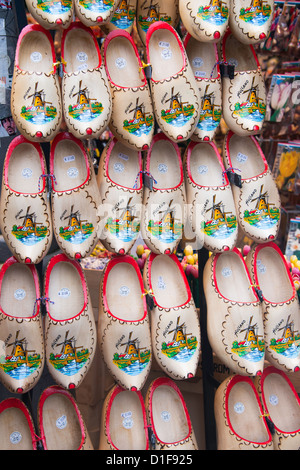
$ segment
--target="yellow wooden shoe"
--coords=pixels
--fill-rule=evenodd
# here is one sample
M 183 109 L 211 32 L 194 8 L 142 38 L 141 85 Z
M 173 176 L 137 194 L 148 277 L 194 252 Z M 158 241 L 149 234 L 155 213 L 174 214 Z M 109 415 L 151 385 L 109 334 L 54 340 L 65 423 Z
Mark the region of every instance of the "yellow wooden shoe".
M 143 397 L 140 391 L 130 391 L 123 388 L 119 385 L 115 385 L 106 396 L 103 404 L 101 417 L 99 450 L 123 450 L 127 451 L 134 450 L 149 450 L 149 444 L 146 413 Z
M 229 23 L 229 27 L 238 40 L 246 44 L 257 44 L 267 39 L 271 28 L 273 18 L 274 6 L 274 0 L 267 0 L 263 2 L 250 0 L 232 0 L 230 4 Z
M 52 191 L 51 195 L 52 203 L 53 230 L 58 244 L 61 249 L 69 258 L 76 259 L 84 258 L 90 254 L 98 241 L 98 225 L 100 221 L 98 210 L 100 203 L 100 195 L 94 170 L 91 160 L 85 149 L 82 142 L 69 133 L 60 133 L 54 140 L 51 145 L 50 158 L 50 172 L 53 176 Z
M 152 345 L 153 353 L 158 364 L 168 376 L 176 380 L 183 380 L 195 376 L 198 365 L 201 345 L 200 326 L 199 318 L 185 273 L 176 255 L 157 254 L 151 253 L 145 261 L 143 276 L 146 291 L 151 299 L 150 308 Z
M 31 142 L 21 135 L 13 139 L 8 147 L 4 163 L 0 204 L 0 222 L 1 232 L 8 247 L 14 256 L 22 263 L 39 263 L 48 252 L 51 245 L 53 235 L 51 213 L 48 195 L 46 161 L 41 146 L 37 143 Z
M 251 378 L 239 375 L 232 375 L 223 381 L 216 391 L 214 401 L 214 411 L 216 423 L 217 439 L 217 450 L 273 450 L 274 448 L 272 437 L 268 427 L 260 399 Z
M 2 266 L 0 273 L 0 322 L 1 326 L 0 333 L 1 350 L 0 379 L 3 385 L 12 393 L 26 393 L 35 386 L 41 377 L 45 362 L 43 327 L 41 312 L 40 288 L 38 274 L 34 265 L 26 265 L 19 262 L 12 256 Z
M 160 20 L 165 22 L 169 24 L 176 29 L 178 25 L 180 19 L 179 14 L 179 0 L 159 0 L 156 2 L 149 0 L 144 1 L 142 0 L 137 0 L 137 12 L 136 17 L 137 27 L 138 33 L 143 45 L 146 45 L 146 35 L 149 28 L 152 24 Z
M 99 137 L 108 125 L 111 115 L 111 107 L 112 105 L 109 85 L 96 37 L 91 29 L 78 22 L 73 22 L 68 29 L 63 32 L 61 43 L 61 52 L 63 65 L 62 94 L 64 117 L 69 132 L 79 139 L 94 139 Z
M 3 400 L 0 404 L 0 427 L 1 437 L 0 450 L 16 451 L 33 450 L 37 450 L 37 438 L 32 418 L 27 407 L 22 400 L 14 397 L 10 397 Z
M 52 450 L 56 451 L 63 450 L 94 450 L 85 422 L 76 401 L 70 392 L 59 386 L 51 386 L 43 390 L 39 399 L 37 412 L 39 431 L 44 450 Z
M 109 22 L 113 16 L 116 9 L 121 2 L 118 0 L 112 0 L 109 2 L 105 2 L 102 0 L 73 0 L 76 16 L 83 24 L 89 27 L 94 26 L 101 26 L 101 25 Z
M 273 441 L 274 445 L 274 450 L 298 450 L 300 443 L 300 400 L 295 388 L 289 377 L 282 371 L 272 366 L 265 368 L 261 377 L 255 379 L 255 383 L 263 405 L 266 414 L 271 421 L 274 427 Z
M 173 451 L 190 450 L 198 450 L 198 446 L 194 432 L 189 412 L 183 396 L 179 388 L 174 381 L 165 377 L 159 377 L 151 382 L 146 392 L 145 405 L 147 414 L 148 424 L 150 428 L 153 440 L 152 445 L 152 449 L 157 450 Z
M 49 372 L 57 384 L 67 389 L 73 389 L 78 387 L 85 377 L 92 363 L 95 354 L 97 339 L 95 321 L 88 288 L 82 268 L 78 262 L 70 259 L 64 254 L 58 254 L 51 258 L 47 266 L 44 278 L 44 296 L 46 300 L 45 338 L 46 360 Z
M 174 252 L 183 236 L 183 232 L 186 218 L 185 207 L 186 198 L 185 191 L 185 185 L 180 150 L 176 144 L 168 139 L 163 133 L 159 133 L 154 137 L 145 161 L 144 171 L 152 181 L 150 185 L 144 185 L 143 212 L 141 227 L 141 234 L 144 241 L 151 251 L 158 254 L 165 253 L 169 254 Z
M 35 141 L 51 141 L 59 131 L 63 117 L 61 94 L 57 71 L 57 67 L 54 46 L 51 33 L 37 24 L 31 24 L 23 28 L 18 38 L 15 59 L 11 93 L 11 110 L 13 119 L 20 133 L 24 135 L 28 140 Z
M 122 388 L 129 389 L 141 390 L 149 374 L 152 360 L 152 351 L 149 320 L 142 277 L 136 261 L 129 255 L 114 257 L 107 265 L 101 282 L 99 304 L 98 341 L 107 369 Z
M 255 289 L 245 262 L 239 250 L 235 247 L 233 250 L 211 255 L 206 263 L 204 271 L 204 290 L 207 306 L 207 328 L 208 338 L 213 351 L 219 359 L 223 363 L 233 372 L 242 375 L 254 376 L 262 373 L 265 355 L 264 330 L 261 304 Z
M 266 358 L 270 364 L 286 372 L 290 372 L 299 371 L 300 365 L 300 353 L 299 340 L 296 333 L 300 328 L 300 310 L 297 292 L 284 256 L 277 244 L 272 242 L 255 245 L 257 244 L 252 245 L 251 249 L 246 258 L 247 265 L 252 277 L 253 284 L 258 286 L 262 293 L 262 305 L 264 329 L 264 336 L 266 351 Z
M 28 11 L 32 16 L 43 28 L 52 30 L 54 29 L 67 28 L 70 24 L 72 20 L 74 12 L 74 7 L 73 0 L 64 0 L 63 2 L 60 0 L 53 0 L 50 2 L 41 2 L 37 0 L 26 0 L 26 4 Z
M 97 176 L 97 180 L 102 204 L 99 209 L 101 212 L 100 217 L 101 221 L 99 235 L 101 242 L 109 251 L 121 254 L 127 254 L 133 246 L 138 236 L 140 229 L 143 193 L 142 162 L 142 153 L 126 146 L 115 138 L 112 138 L 105 147 L 101 155 Z

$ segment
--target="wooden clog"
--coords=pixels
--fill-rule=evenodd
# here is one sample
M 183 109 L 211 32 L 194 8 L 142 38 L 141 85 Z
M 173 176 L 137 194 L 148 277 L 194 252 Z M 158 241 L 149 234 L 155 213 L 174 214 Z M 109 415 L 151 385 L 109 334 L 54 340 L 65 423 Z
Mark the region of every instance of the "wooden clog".
M 300 326 L 300 309 L 297 292 L 284 256 L 277 244 L 273 242 L 263 243 L 264 244 L 253 245 L 246 258 L 247 265 L 252 277 L 253 284 L 258 286 L 262 293 L 262 305 L 264 329 L 264 336 L 266 351 L 266 359 L 274 366 L 286 372 L 291 372 L 298 371 L 300 367 L 300 337 L 298 333 Z
M 239 226 L 246 235 L 257 243 L 263 243 L 271 239 L 276 239 L 279 230 L 281 210 L 280 212 L 281 202 L 279 192 L 265 157 L 255 137 L 253 136 L 241 137 L 229 131 L 224 140 L 223 149 L 223 154 L 225 166 L 232 178 L 240 178 L 240 184 L 232 183 L 232 190 L 234 198 Z
M 136 261 L 129 255 L 114 257 L 106 266 L 101 282 L 99 304 L 98 342 L 105 363 L 110 373 L 122 388 L 140 390 L 143 386 L 150 371 L 152 359 L 150 328 L 142 277 Z
M 169 254 L 175 251 L 183 235 L 186 216 L 185 209 L 186 196 L 185 193 L 185 185 L 180 151 L 178 145 L 168 139 L 163 133 L 155 135 L 152 142 L 145 161 L 145 173 L 150 179 L 149 184 L 145 184 L 144 190 L 142 223 L 141 226 L 141 234 L 144 241 L 151 251 L 158 254 L 165 253 Z
M 242 375 L 254 376 L 262 373 L 265 355 L 264 330 L 261 304 L 255 289 L 245 262 L 239 250 L 235 247 L 233 250 L 211 255 L 206 263 L 203 276 L 204 290 L 207 306 L 207 328 L 208 338 L 213 351 L 219 359 L 223 363 L 233 372 Z
M 85 377 L 92 363 L 95 354 L 97 339 L 94 315 L 92 307 L 88 288 L 82 268 L 78 262 L 70 259 L 64 254 L 58 254 L 51 258 L 47 266 L 44 278 L 44 295 L 46 302 L 45 334 L 46 360 L 49 372 L 57 384 L 67 389 L 73 389 L 78 387 Z
M 224 35 L 228 25 L 229 17 L 229 0 L 222 1 L 218 0 L 179 0 L 179 11 L 182 22 L 187 31 L 197 40 L 203 42 L 214 42 L 216 43 L 220 41 Z
M 49 2 L 42 1 L 38 0 L 25 0 L 28 11 L 32 16 L 43 28 L 52 30 L 54 29 L 67 28 L 71 23 L 74 12 L 74 7 L 73 0 L 53 0 Z
M 109 128 L 115 137 L 126 145 L 136 150 L 145 150 L 149 148 L 154 132 L 154 121 L 153 110 L 149 87 L 138 51 L 132 37 L 125 31 L 117 29 L 109 33 L 105 39 L 103 49 L 103 54 L 105 66 L 111 89 L 112 99 L 112 113 Z
M 178 25 L 180 19 L 179 14 L 179 0 L 159 0 L 155 2 L 152 0 L 137 0 L 137 12 L 136 16 L 137 20 L 137 29 L 138 33 L 143 45 L 146 45 L 146 35 L 149 28 L 152 24 L 158 21 L 163 21 L 169 24 L 176 29 Z
M 14 451 L 18 450 L 22 451 L 27 450 L 37 450 L 37 441 L 33 421 L 28 409 L 24 402 L 17 398 L 11 397 L 3 400 L 0 404 L 0 429 L 1 437 L 0 450 Z
M 229 22 L 229 26 L 232 32 L 240 42 L 247 44 L 256 44 L 266 40 L 269 35 L 273 19 L 274 5 L 274 0 L 268 0 L 264 1 L 260 0 L 231 0 L 230 5 Z
M 273 440 L 274 446 L 274 450 L 298 450 L 300 443 L 300 399 L 293 384 L 287 375 L 283 371 L 271 366 L 264 369 L 263 374 L 255 379 L 255 383 L 264 408 L 265 413 L 271 421 L 274 427 Z
M 76 17 L 85 25 L 89 27 L 92 26 L 100 26 L 110 21 L 116 9 L 121 2 L 118 0 L 111 0 L 107 1 L 99 0 L 73 0 L 75 9 Z
M 128 253 L 133 246 L 138 236 L 140 229 L 142 200 L 143 196 L 142 167 L 142 159 L 141 152 L 130 148 L 126 146 L 115 138 L 111 138 L 105 147 L 101 155 L 98 170 L 97 179 L 102 205 L 100 206 L 101 214 L 100 216 L 101 220 L 99 235 L 101 242 L 109 251 L 122 254 Z
M 187 202 L 190 209 L 190 217 L 192 229 L 201 245 L 214 252 L 219 252 L 231 249 L 235 246 L 237 238 L 237 230 L 238 226 L 234 201 L 231 187 L 220 155 L 216 146 L 213 142 L 190 142 L 186 149 L 184 160 L 184 169 L 186 185 Z
M 68 450 L 72 451 L 77 450 L 94 450 L 84 420 L 77 403 L 70 392 L 59 386 L 51 386 L 43 390 L 38 403 L 38 423 L 40 435 L 44 450 L 52 450 L 57 451 Z
M 121 29 L 126 31 L 131 34 L 136 16 L 136 6 L 137 0 L 121 0 L 118 4 L 110 21 L 104 25 L 100 28 L 107 34 L 115 29 Z
M 103 404 L 101 417 L 99 450 L 122 450 L 126 451 L 135 450 L 149 450 L 149 444 L 146 413 L 145 407 L 142 395 L 140 391 L 127 390 L 116 384 L 106 396 Z
M 68 29 L 63 32 L 61 43 L 61 51 L 63 67 L 62 90 L 62 97 L 64 114 L 64 118 L 68 129 L 73 135 L 79 139 L 87 139 L 98 138 L 108 125 L 111 115 L 111 108 L 112 104 L 111 99 L 110 89 L 104 66 L 102 60 L 98 43 L 93 31 L 89 28 L 78 22 L 73 22 Z
M 183 380 L 195 376 L 197 370 L 201 347 L 200 324 L 198 315 L 187 279 L 180 263 L 176 255 L 157 254 L 151 253 L 145 261 L 143 276 L 145 288 L 150 300 L 149 306 L 150 310 L 152 345 L 153 353 L 158 364 L 167 375 L 176 380 Z
M 191 137 L 198 123 L 200 110 L 200 95 L 198 86 L 181 39 L 173 27 L 167 23 L 162 21 L 157 21 L 149 27 L 146 38 L 147 63 L 151 65 L 152 71 L 150 82 L 150 86 L 152 97 L 155 116 L 159 128 L 174 142 L 185 141 Z
M 3 385 L 12 393 L 25 393 L 32 389 L 37 383 L 41 377 L 45 361 L 44 346 L 43 327 L 41 313 L 40 288 L 38 275 L 34 264 L 26 265 L 19 262 L 12 256 L 2 266 L 0 273 L 0 327 L 1 350 L 0 379 Z
M 250 377 L 238 375 L 231 375 L 220 384 L 216 391 L 214 401 L 214 411 L 216 423 L 217 439 L 217 450 L 274 450 L 272 436 L 269 430 L 259 396 Z
M 88 256 L 94 248 L 98 240 L 98 225 L 100 221 L 98 210 L 100 203 L 100 196 L 94 169 L 91 160 L 84 147 L 82 142 L 69 133 L 59 133 L 52 143 L 50 154 L 50 171 L 53 176 L 54 174 L 51 194 L 52 202 L 53 229 L 58 245 L 67 256 L 73 259 L 79 259 Z
M 188 58 L 192 68 L 199 88 L 200 96 L 200 117 L 197 125 L 191 139 L 194 141 L 209 141 L 213 140 L 220 123 L 222 112 L 222 104 L 221 79 L 218 61 L 218 53 L 216 44 L 201 42 L 195 39 L 188 33 L 184 40 L 184 44 Z
M 228 30 L 223 38 L 221 50 L 221 59 L 225 64 L 229 64 L 230 68 L 226 65 L 224 73 L 222 77 L 223 117 L 228 128 L 238 135 L 243 136 L 258 134 L 261 132 L 266 112 L 266 90 L 263 75 L 253 46 L 244 44 L 238 41 L 232 33 Z
M 183 396 L 179 388 L 175 382 L 165 377 L 159 377 L 151 382 L 146 392 L 145 405 L 147 414 L 148 424 L 151 430 L 152 438 L 153 439 L 152 448 L 159 451 L 163 450 L 167 451 L 198 450 L 198 446 L 194 432 L 189 412 Z
M 13 119 L 20 133 L 24 135 L 28 140 L 35 141 L 51 141 L 59 131 L 62 120 L 62 104 L 61 97 L 54 46 L 51 33 L 37 24 L 32 24 L 24 27 L 19 35 L 16 50 L 13 76 L 11 94 L 11 110 Z
M 3 168 L 2 187 L 0 201 L 0 222 L 1 232 L 7 245 L 12 253 L 21 263 L 39 263 L 49 251 L 52 239 L 52 223 L 47 184 L 47 171 L 45 158 L 41 146 L 37 143 L 31 142 L 21 135 L 14 138 L 8 146 Z

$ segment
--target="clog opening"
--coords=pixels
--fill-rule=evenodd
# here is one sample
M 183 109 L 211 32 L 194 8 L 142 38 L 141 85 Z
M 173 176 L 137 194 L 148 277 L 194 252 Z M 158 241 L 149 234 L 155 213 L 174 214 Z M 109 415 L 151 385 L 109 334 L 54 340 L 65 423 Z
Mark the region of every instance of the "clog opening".
M 223 174 L 224 169 L 222 167 L 215 148 L 208 143 L 200 143 L 194 146 L 188 159 L 188 171 L 194 183 L 200 186 L 211 187 L 216 187 L 223 186 L 227 183 L 228 184 L 227 178 Z
M 47 36 L 42 31 L 32 31 L 23 36 L 18 53 L 18 64 L 20 69 L 25 71 L 49 73 L 53 72 L 53 57 L 51 45 Z M 38 91 L 46 92 L 48 90 L 43 90 L 42 80 L 39 85 Z M 34 93 L 34 89 L 32 89 L 29 94 Z
M 185 439 L 190 435 L 190 427 L 184 407 L 178 393 L 172 387 L 165 385 L 161 385 L 155 389 L 152 396 L 152 419 L 155 432 L 159 440 L 165 443 L 175 443 Z
M 270 440 L 269 433 L 264 421 L 261 417 L 262 413 L 256 396 L 253 389 L 249 383 L 241 381 L 238 381 L 230 390 L 227 400 L 227 412 L 230 425 L 234 432 L 236 434 L 243 439 L 251 442 L 260 443 L 264 443 Z
M 118 185 L 132 189 L 133 189 L 136 183 L 136 188 L 140 188 L 140 181 L 139 172 L 142 170 L 139 157 L 139 153 L 134 150 L 124 146 L 121 142 L 117 142 L 113 147 L 108 160 L 107 170 L 107 174 L 110 180 L 114 183 Z
M 271 373 L 265 376 L 263 388 L 264 397 L 270 418 L 278 430 L 289 433 L 300 431 L 300 407 L 298 397 L 292 389 L 286 379 L 278 373 Z
M 43 179 L 40 178 L 44 171 L 38 151 L 31 143 L 21 143 L 15 147 L 10 156 L 5 172 L 6 178 L 6 182 L 12 190 L 23 194 L 25 193 L 30 194 L 37 193 L 43 189 Z M 16 223 L 19 224 L 20 220 L 16 219 Z M 19 215 L 25 215 L 24 213 Z
M 249 46 L 240 42 L 231 34 L 227 36 L 225 43 L 225 56 L 227 63 L 235 65 L 235 72 L 252 71 L 256 71 L 258 66 L 252 47 Z
M 13 451 L 18 450 L 33 450 L 33 445 L 31 431 L 28 422 L 24 413 L 22 410 L 16 407 L 10 407 L 3 410 L 0 415 L 0 429 L 1 435 L 0 446 L 0 450 L 9 450 Z
M 84 307 L 85 301 L 82 280 L 77 269 L 71 262 L 62 261 L 55 264 L 52 269 L 49 280 L 48 297 L 51 301 L 47 303 L 50 316 L 54 320 L 60 321 L 69 319 L 74 317 L 80 313 Z
M 281 303 L 286 302 L 292 298 L 294 294 L 294 290 L 284 262 L 281 256 L 277 251 L 270 247 L 264 247 L 257 252 L 256 263 L 256 270 L 258 283 L 265 299 L 270 302 L 277 303 Z
M 150 174 L 151 174 L 156 182 L 154 183 L 154 187 L 160 189 L 174 188 L 178 186 L 181 182 L 182 178 L 182 174 L 178 158 L 176 151 L 171 142 L 164 140 L 159 140 L 152 145 L 151 155 L 149 169 Z
M 129 40 L 125 37 L 119 36 L 120 37 L 115 37 L 108 43 L 106 51 L 106 65 L 111 82 L 118 86 L 128 88 L 140 87 L 144 85 L 144 81 L 141 74 L 139 72 L 140 65 L 134 48 Z M 136 107 L 136 103 L 132 103 L 132 108 Z M 131 113 L 133 119 L 135 113 Z
M 191 66 L 194 72 L 195 78 L 202 79 L 213 79 L 218 78 L 219 73 L 216 65 L 218 60 L 216 52 L 216 45 L 212 43 L 207 43 L 198 41 L 191 36 L 188 41 L 186 48 L 186 52 Z
M 8 315 L 15 317 L 31 317 L 36 313 L 35 308 L 35 302 L 37 297 L 36 288 L 33 276 L 28 266 L 20 263 L 16 263 L 8 267 L 4 274 L 1 286 L 0 304 L 3 311 Z
M 173 32 L 167 29 L 157 29 L 152 34 L 150 38 L 148 47 L 149 49 L 149 56 L 152 68 L 152 80 L 157 81 L 164 80 L 177 75 L 182 70 L 185 65 L 184 58 L 179 44 Z
M 78 187 L 84 184 L 88 176 L 87 162 L 81 148 L 76 143 L 69 139 L 58 141 L 55 149 L 53 161 L 53 173 L 55 177 L 55 182 L 52 188 L 56 191 L 67 191 Z M 82 210 L 82 214 L 84 214 L 84 204 Z
M 137 393 L 125 390 L 116 395 L 112 403 L 109 415 L 109 420 L 108 424 L 111 443 L 119 450 L 145 450 L 147 446 L 146 432 L 145 428 L 143 410 L 139 399 Z
M 64 45 L 64 53 L 65 69 L 66 73 L 73 73 L 88 70 L 93 70 L 99 66 L 99 55 L 93 37 L 86 30 L 79 28 L 73 28 L 66 35 Z M 77 89 L 73 91 L 76 93 Z
M 235 134 L 232 134 L 229 141 L 228 147 L 229 155 L 230 153 L 231 165 L 232 167 L 239 170 L 235 172 L 244 179 L 253 178 L 263 173 L 266 169 L 266 165 L 261 156 L 258 148 L 254 142 L 251 137 L 241 137 Z

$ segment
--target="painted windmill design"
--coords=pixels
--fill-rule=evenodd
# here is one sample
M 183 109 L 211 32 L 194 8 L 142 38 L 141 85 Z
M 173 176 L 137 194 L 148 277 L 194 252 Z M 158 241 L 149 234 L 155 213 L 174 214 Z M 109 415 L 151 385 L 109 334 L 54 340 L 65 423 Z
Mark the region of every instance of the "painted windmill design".
M 175 226 L 175 220 L 179 221 L 179 219 L 175 217 L 176 207 L 172 206 L 173 200 L 174 199 L 170 200 L 168 206 L 165 210 L 157 212 L 160 214 L 162 214 L 159 222 L 161 223 L 160 227 L 162 230 L 162 227 L 167 226 L 174 234 Z
M 15 340 L 7 345 L 7 347 L 13 346 L 12 353 L 11 351 L 11 356 L 15 357 L 16 358 L 25 357 L 26 362 L 28 362 L 28 353 L 32 352 L 36 353 L 35 352 L 34 350 L 28 350 L 27 347 L 27 341 L 25 337 L 21 339 L 19 339 L 19 335 L 20 331 L 19 329 L 16 333 Z
M 70 213 L 64 217 L 63 216 L 63 220 L 68 220 L 68 225 L 71 227 L 79 227 L 81 230 L 82 228 L 82 224 L 85 222 L 87 222 L 87 220 L 81 220 L 81 215 L 79 211 L 79 210 L 74 211 L 74 205 L 72 205 L 71 208 Z
M 177 114 L 177 112 L 184 113 L 184 110 L 183 105 L 188 103 L 186 102 L 182 102 L 180 92 L 174 93 L 174 87 L 172 87 L 170 96 L 171 97 L 166 100 L 165 99 L 165 103 L 169 103 L 170 101 L 170 109 L 174 110 Z
M 227 222 L 226 218 L 227 214 L 232 214 L 232 212 L 225 212 L 224 209 L 224 205 L 221 201 L 217 203 L 215 202 L 216 200 L 216 196 L 214 193 L 213 198 L 212 206 L 206 210 L 206 213 L 210 211 L 211 211 L 211 219 L 217 222 L 218 223 L 222 222 L 223 223 L 227 223 Z
M 248 326 L 240 331 L 241 333 L 245 331 L 245 335 L 244 340 L 248 342 L 248 343 L 252 343 L 257 344 L 258 342 L 258 338 L 263 336 L 257 334 L 258 330 L 258 328 L 257 323 L 253 324 L 252 323 L 253 316 L 251 316 L 249 320 Z
M 140 340 L 137 338 L 132 339 L 132 334 L 133 334 L 132 330 L 129 334 L 128 339 L 125 343 L 121 343 L 121 346 L 125 346 L 125 354 L 131 356 L 138 356 L 139 360 L 140 358 L 140 351 L 146 349 L 146 347 L 144 347 L 140 348 Z
M 243 94 L 244 94 L 248 93 L 247 100 L 247 102 L 251 104 L 251 108 L 256 109 L 260 108 L 259 107 L 259 102 L 262 101 L 263 101 L 258 95 L 257 97 L 258 91 L 258 84 L 254 85 L 255 79 L 253 76 L 252 81 L 250 88 L 246 90 L 244 90 Z
M 180 317 L 181 316 L 177 317 L 177 322 L 175 328 L 169 331 L 169 334 L 173 333 L 173 341 L 175 342 L 179 342 L 184 343 L 188 348 L 187 336 L 191 336 L 193 334 L 191 333 L 186 333 L 186 325 L 184 322 L 180 324 Z
M 34 91 L 30 96 L 29 94 L 28 98 L 32 98 L 32 103 L 31 105 L 35 108 L 43 108 L 43 109 L 46 115 L 46 104 L 50 104 L 51 105 L 53 103 L 45 101 L 45 94 L 44 89 L 38 90 L 38 82 L 36 82 Z
M 283 331 L 283 338 L 286 340 L 294 341 L 295 339 L 295 335 L 296 331 L 294 329 L 294 320 L 290 321 L 290 319 L 291 315 L 289 315 L 287 319 L 286 324 L 282 327 L 277 330 L 279 331 Z
M 140 125 L 145 124 L 146 122 L 146 115 L 150 114 L 150 112 L 145 112 L 145 107 L 144 103 L 139 104 L 139 96 L 136 100 L 136 102 L 135 106 L 127 111 L 130 113 L 134 113 L 134 117 L 133 120 Z
M 73 336 L 69 338 L 68 339 L 69 331 L 68 329 L 65 334 L 65 337 L 63 341 L 59 343 L 56 344 L 56 347 L 62 346 L 61 350 L 61 354 L 68 355 L 73 353 L 76 359 L 76 354 L 78 349 L 82 349 L 84 347 L 82 346 L 76 346 L 76 341 L 77 341 L 74 336 Z
M 96 101 L 96 98 L 90 98 L 89 95 L 89 91 L 87 87 L 87 86 L 84 88 L 82 88 L 82 80 L 80 80 L 79 84 L 78 91 L 72 95 L 72 97 L 76 97 L 77 95 L 77 105 L 81 105 L 89 107 L 92 112 L 91 102 L 93 101 Z
M 133 222 L 137 217 L 133 213 L 135 209 L 135 205 L 132 205 L 131 202 L 133 198 L 131 196 L 124 207 L 119 207 L 118 210 L 122 211 L 119 217 L 119 221 L 120 219 L 126 228 L 127 228 L 131 227 Z
M 268 208 L 272 205 L 276 205 L 273 203 L 269 203 L 269 198 L 268 193 L 267 191 L 263 192 L 263 186 L 265 185 L 261 185 L 259 194 L 256 198 L 252 198 L 251 202 L 257 201 L 255 206 L 255 210 L 263 210 L 267 212 L 268 213 L 270 213 L 270 209 Z
M 212 92 L 208 93 L 208 89 L 210 85 L 211 84 L 207 84 L 203 95 L 201 98 L 201 114 L 204 115 L 211 116 L 212 114 L 213 118 L 215 113 L 215 108 L 219 108 L 222 106 L 214 104 L 215 100 L 215 96 L 214 92 Z

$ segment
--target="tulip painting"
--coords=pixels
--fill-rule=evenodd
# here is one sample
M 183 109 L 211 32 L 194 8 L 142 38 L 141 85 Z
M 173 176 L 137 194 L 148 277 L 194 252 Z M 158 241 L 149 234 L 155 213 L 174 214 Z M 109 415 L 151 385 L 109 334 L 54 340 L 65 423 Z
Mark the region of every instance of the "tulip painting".
M 293 76 L 288 76 L 274 75 L 272 81 L 270 89 L 270 97 L 268 114 L 267 119 L 268 121 L 277 122 L 281 121 L 286 106 L 289 100 L 292 90 Z

